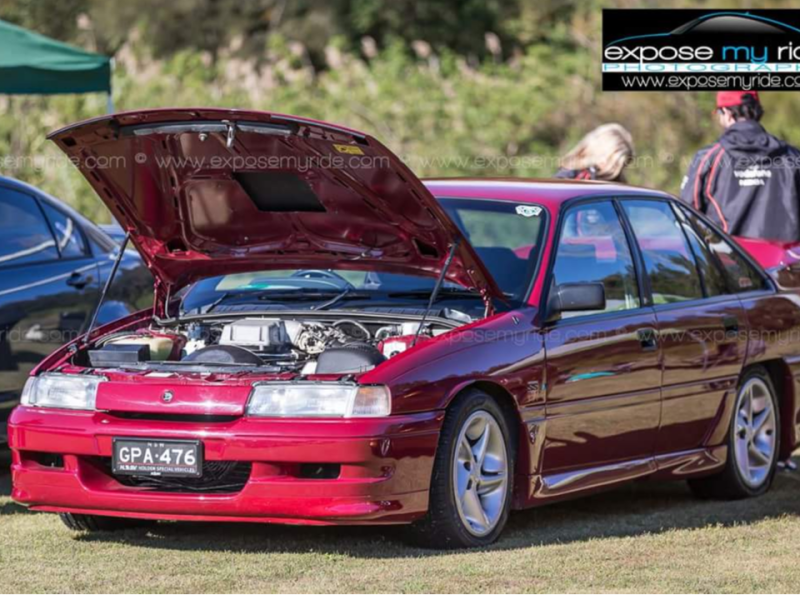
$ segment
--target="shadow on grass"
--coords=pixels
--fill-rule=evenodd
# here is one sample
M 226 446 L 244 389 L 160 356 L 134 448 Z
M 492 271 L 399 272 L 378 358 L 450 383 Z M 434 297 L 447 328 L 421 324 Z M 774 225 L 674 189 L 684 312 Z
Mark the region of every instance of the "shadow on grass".
M 10 501 L 7 497 L 11 495 L 11 479 L 8 470 L 8 463 L 4 463 L 0 462 L 0 516 L 4 516 L 14 514 L 22 514 L 28 512 L 26 508 Z
M 780 472 L 770 493 L 759 498 L 734 502 L 699 501 L 692 496 L 684 482 L 640 482 L 602 494 L 564 503 L 513 513 L 501 539 L 490 550 L 499 550 L 561 544 L 600 538 L 641 536 L 676 529 L 690 529 L 753 523 L 787 514 L 800 514 L 797 498 L 800 493 L 800 474 Z M 116 542 L 134 546 L 162 549 L 248 553 L 290 552 L 295 553 L 329 553 L 365 558 L 421 557 L 442 552 L 414 548 L 402 542 L 402 527 L 297 527 L 255 524 L 171 522 L 147 525 L 142 528 L 110 533 L 79 534 L 76 539 L 85 543 Z
M 31 512 L 25 507 L 10 501 L 6 503 L 0 503 L 0 516 L 5 516 L 17 514 L 23 514 Z

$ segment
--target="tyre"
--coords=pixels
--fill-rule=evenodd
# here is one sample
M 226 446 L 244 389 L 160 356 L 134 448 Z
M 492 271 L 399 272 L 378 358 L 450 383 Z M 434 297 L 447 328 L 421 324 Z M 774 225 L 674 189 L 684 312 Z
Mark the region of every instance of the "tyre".
M 727 461 L 724 470 L 710 477 L 689 480 L 689 486 L 698 497 L 716 499 L 741 499 L 761 495 L 770 488 L 775 474 L 779 452 L 780 429 L 778 397 L 768 372 L 762 367 L 753 367 L 744 373 L 737 393 L 736 402 L 730 424 L 727 443 L 728 451 Z
M 505 526 L 510 510 L 514 479 L 515 447 L 507 416 L 492 397 L 480 390 L 469 390 L 457 398 L 448 410 L 441 432 L 432 475 L 428 513 L 423 519 L 409 526 L 408 532 L 413 543 L 429 548 L 468 548 L 488 545 L 496 541 Z
M 134 519 L 129 519 L 101 516 L 88 515 L 71 513 L 59 513 L 59 517 L 64 525 L 71 530 L 75 531 L 88 532 L 116 531 L 125 529 L 138 527 L 142 525 L 141 521 Z

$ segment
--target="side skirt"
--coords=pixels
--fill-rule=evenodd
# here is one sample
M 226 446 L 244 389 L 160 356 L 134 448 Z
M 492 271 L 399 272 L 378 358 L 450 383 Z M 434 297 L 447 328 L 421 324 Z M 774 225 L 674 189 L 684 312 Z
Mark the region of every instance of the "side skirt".
M 602 491 L 626 482 L 647 477 L 659 479 L 684 479 L 713 473 L 723 468 L 727 458 L 727 446 L 711 447 L 628 461 L 542 476 L 537 474 L 531 477 L 531 494 L 526 505 L 531 506 L 588 494 L 597 491 Z

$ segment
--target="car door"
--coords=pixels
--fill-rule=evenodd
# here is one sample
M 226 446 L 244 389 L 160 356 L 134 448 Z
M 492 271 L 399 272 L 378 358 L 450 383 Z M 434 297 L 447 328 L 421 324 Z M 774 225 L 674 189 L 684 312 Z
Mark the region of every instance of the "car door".
M 98 293 L 98 275 L 96 261 L 89 253 L 85 240 L 76 222 L 54 207 L 21 190 L 0 186 L 0 423 L 17 402 L 29 371 L 41 360 L 57 348 L 76 336 L 87 320 Z
M 561 283 L 602 282 L 606 296 L 606 309 L 591 313 L 561 313 L 560 318 L 546 325 L 543 331 L 546 353 L 546 437 L 543 468 L 545 495 L 556 495 L 584 487 L 637 476 L 651 470 L 655 438 L 659 423 L 661 370 L 659 349 L 655 341 L 656 322 L 653 310 L 643 302 L 637 263 L 617 207 L 611 200 L 597 200 L 570 206 L 564 213 L 551 275 L 550 290 Z
M 661 422 L 656 442 L 655 455 L 665 455 L 694 450 L 705 446 L 715 424 L 724 417 L 726 397 L 734 393 L 746 352 L 747 322 L 740 300 L 732 293 L 716 261 L 703 240 L 689 223 L 685 214 L 670 201 L 658 199 L 623 199 L 621 203 L 641 253 L 658 325 L 658 338 L 663 357 L 662 402 Z

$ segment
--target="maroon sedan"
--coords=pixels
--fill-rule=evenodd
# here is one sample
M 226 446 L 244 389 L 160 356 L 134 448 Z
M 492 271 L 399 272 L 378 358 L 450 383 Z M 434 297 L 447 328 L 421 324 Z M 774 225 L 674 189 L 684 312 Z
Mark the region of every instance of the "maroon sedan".
M 497 540 L 511 510 L 535 506 L 646 477 L 685 479 L 700 497 L 736 499 L 763 494 L 771 485 L 777 462 L 798 446 L 800 420 L 800 298 L 700 215 L 663 192 L 599 183 L 497 180 L 419 180 L 390 151 L 369 135 L 325 123 L 276 114 L 214 109 L 131 112 L 84 122 L 52 134 L 56 143 L 74 161 L 123 227 L 157 279 L 155 307 L 97 329 L 53 354 L 34 370 L 8 428 L 13 455 L 13 498 L 35 510 L 56 512 L 71 529 L 98 530 L 149 520 L 243 521 L 304 524 L 405 524 L 421 543 L 443 547 L 478 546 Z

